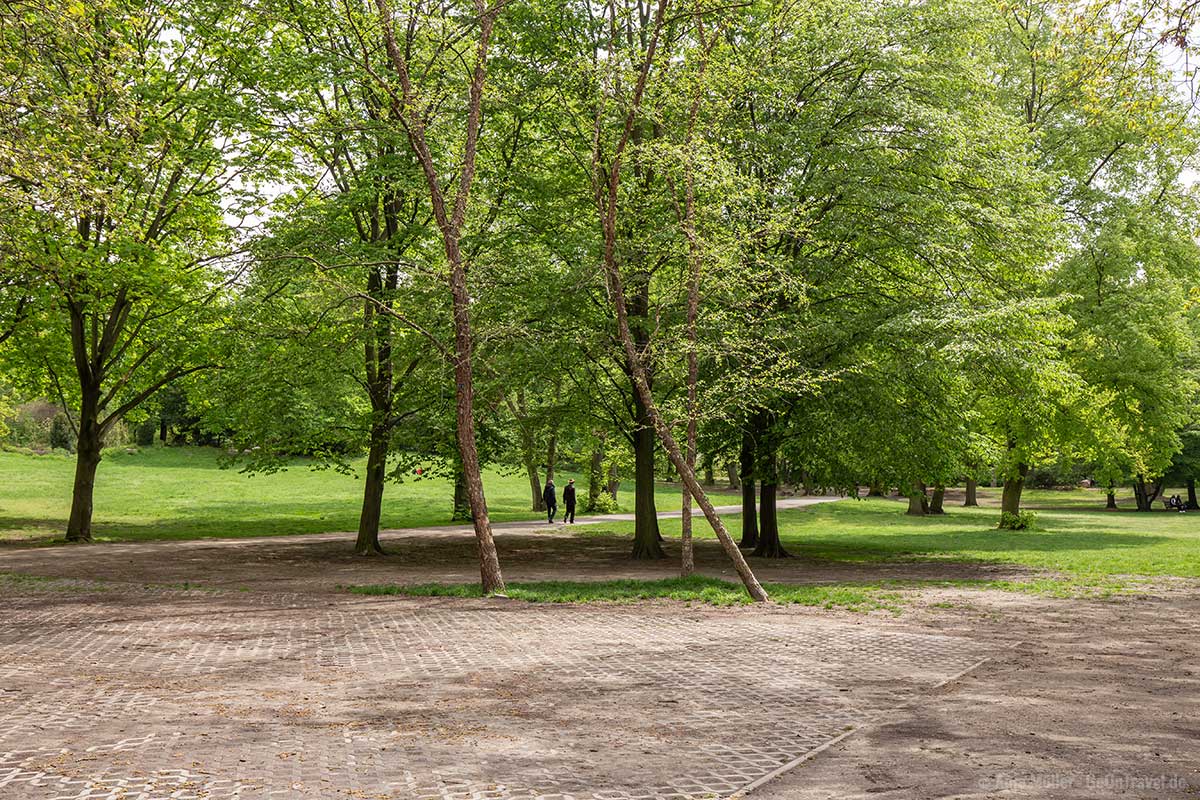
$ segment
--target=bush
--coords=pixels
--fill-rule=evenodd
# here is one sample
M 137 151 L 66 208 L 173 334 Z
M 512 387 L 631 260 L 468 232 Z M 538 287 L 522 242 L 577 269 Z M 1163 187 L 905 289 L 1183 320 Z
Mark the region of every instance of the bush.
M 49 444 L 52 449 L 73 452 L 76 444 L 75 436 L 65 413 L 59 412 L 52 418 L 49 434 Z
M 1020 511 L 1015 514 L 1008 512 L 1002 512 L 1001 518 L 998 528 L 1007 530 L 1020 530 L 1033 529 L 1036 524 L 1036 515 L 1031 511 Z
M 609 514 L 618 511 L 618 502 L 606 491 L 601 491 L 593 504 L 591 504 L 585 509 L 586 513 Z

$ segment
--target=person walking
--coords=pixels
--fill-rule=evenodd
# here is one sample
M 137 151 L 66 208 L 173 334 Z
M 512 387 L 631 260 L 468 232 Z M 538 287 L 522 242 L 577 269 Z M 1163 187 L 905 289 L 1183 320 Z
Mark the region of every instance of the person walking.
M 557 510 L 557 503 L 556 498 L 555 485 L 552 479 L 547 479 L 543 494 L 543 500 L 548 516 L 548 523 L 553 523 Z
M 574 479 L 569 479 L 567 486 L 563 490 L 564 509 L 563 524 L 569 523 L 573 524 L 575 520 L 576 494 L 576 490 L 574 484 Z

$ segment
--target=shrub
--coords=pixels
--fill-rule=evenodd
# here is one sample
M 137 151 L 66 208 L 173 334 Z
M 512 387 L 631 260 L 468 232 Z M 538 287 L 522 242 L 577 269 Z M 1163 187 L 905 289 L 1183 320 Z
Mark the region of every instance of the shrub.
M 1020 530 L 1033 529 L 1036 524 L 1036 515 L 1031 511 L 1020 511 L 1015 514 L 1008 512 L 1002 512 L 1001 518 L 998 528 L 1007 530 Z
M 586 513 L 608 514 L 618 511 L 618 502 L 606 491 L 601 491 L 597 497 L 594 503 L 588 505 L 586 509 Z
M 52 418 L 49 434 L 49 444 L 52 449 L 73 452 L 76 444 L 75 437 L 66 414 L 60 411 Z

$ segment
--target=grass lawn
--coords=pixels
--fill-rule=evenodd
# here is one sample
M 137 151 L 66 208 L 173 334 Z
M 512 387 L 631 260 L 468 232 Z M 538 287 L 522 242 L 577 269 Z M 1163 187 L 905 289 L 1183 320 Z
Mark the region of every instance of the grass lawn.
M 1073 577 L 1130 575 L 1200 577 L 1200 513 L 1105 511 L 1103 492 L 1027 491 L 1027 507 L 1038 509 L 1036 530 L 997 531 L 998 507 L 963 508 L 949 505 L 945 516 L 918 518 L 905 515 L 906 503 L 881 498 L 853 499 L 780 512 L 781 538 L 791 554 L 816 559 L 858 562 L 909 560 L 947 560 L 1000 562 L 1056 571 Z M 618 522 L 578 529 L 579 535 L 632 535 L 632 524 Z M 661 520 L 663 536 L 678 537 L 679 520 Z M 981 502 L 998 504 L 998 490 L 980 490 Z M 712 530 L 703 522 L 696 526 L 697 538 L 713 538 Z
M 117 451 L 106 455 L 99 468 L 96 482 L 94 534 L 101 540 L 183 539 L 275 535 L 357 530 L 363 485 L 360 478 L 315 468 L 300 460 L 285 472 L 268 475 L 245 475 L 234 469 L 220 469 L 218 451 L 208 448 L 148 448 L 133 454 Z M 0 541 L 61 538 L 68 517 L 74 466 L 74 458 L 63 455 L 34 456 L 0 451 Z M 387 528 L 449 524 L 453 489 L 448 479 L 414 477 L 410 481 L 385 487 L 382 525 Z M 491 519 L 500 521 L 538 518 L 530 509 L 528 478 L 522 473 L 489 471 L 484 475 Z M 622 491 L 620 498 L 632 504 L 632 494 Z M 581 476 L 562 473 L 560 483 L 571 477 Z

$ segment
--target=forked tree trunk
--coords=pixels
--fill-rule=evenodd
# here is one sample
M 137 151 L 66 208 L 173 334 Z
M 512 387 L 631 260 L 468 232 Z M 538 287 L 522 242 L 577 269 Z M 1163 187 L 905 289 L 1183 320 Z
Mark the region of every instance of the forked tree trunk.
M 929 513 L 935 515 L 941 515 L 945 513 L 943 506 L 945 493 L 945 487 L 941 485 L 935 485 L 929 505 Z
M 754 556 L 773 558 L 786 558 L 791 556 L 782 545 L 779 532 L 776 501 L 777 495 L 777 471 L 772 464 L 766 464 L 762 478 L 760 504 L 760 522 L 757 545 L 753 551 Z
M 1162 478 L 1156 481 L 1147 482 L 1143 474 L 1138 474 L 1135 479 L 1134 486 L 1136 509 L 1141 512 L 1153 511 L 1153 504 L 1161 491 L 1163 484 Z
M 103 436 L 97 417 L 99 394 L 98 390 L 94 392 L 85 392 L 81 408 L 76 455 L 76 464 L 70 513 L 65 537 L 68 542 L 86 543 L 93 541 L 92 524 L 95 478 L 101 458 Z
M 643 59 L 627 114 L 621 139 L 613 152 L 607 172 L 601 166 L 601 116 L 597 115 L 594 135 L 593 174 L 597 205 L 600 211 L 604 238 L 603 262 L 610 298 L 614 308 L 618 336 L 623 347 L 633 380 L 635 390 L 652 422 L 659 439 L 683 481 L 704 512 L 705 516 L 751 597 L 756 601 L 765 601 L 769 599 L 726 529 L 681 451 L 668 426 L 655 405 L 648 375 L 631 331 L 624 287 L 616 257 L 616 231 L 617 205 L 620 193 L 620 171 L 622 154 L 629 141 L 640 106 L 649 72 L 655 62 L 655 52 L 666 14 L 667 0 L 659 0 L 654 15 L 654 27 Z
M 355 549 L 357 555 L 372 555 L 384 553 L 379 540 L 388 446 L 388 430 L 377 422 L 372 427 L 364 485 L 364 494 Z
M 756 548 L 759 537 L 755 470 L 755 444 L 753 431 L 744 430 L 739 456 L 740 464 L 740 479 L 742 494 L 742 512 L 741 516 L 742 528 L 741 538 L 739 548 Z
M 977 483 L 976 479 L 972 477 L 967 477 L 966 483 L 964 507 L 973 507 L 978 506 L 977 491 Z
M 465 141 L 452 208 L 447 209 L 439 172 L 425 135 L 424 104 L 412 82 L 405 53 L 396 43 L 391 12 L 387 0 L 375 0 L 383 28 L 385 48 L 400 81 L 403 93 L 401 99 L 392 94 L 392 106 L 402 120 L 424 175 L 450 269 L 454 347 L 453 355 L 456 396 L 456 416 L 458 447 L 474 524 L 480 563 L 481 587 L 484 594 L 503 593 L 504 585 L 487 509 L 476 440 L 472 359 L 473 345 L 470 317 L 471 298 L 467 283 L 467 268 L 459 244 L 467 210 L 469 191 L 474 178 L 488 47 L 500 6 L 486 8 L 482 0 L 476 0 L 479 34 L 468 97 Z

